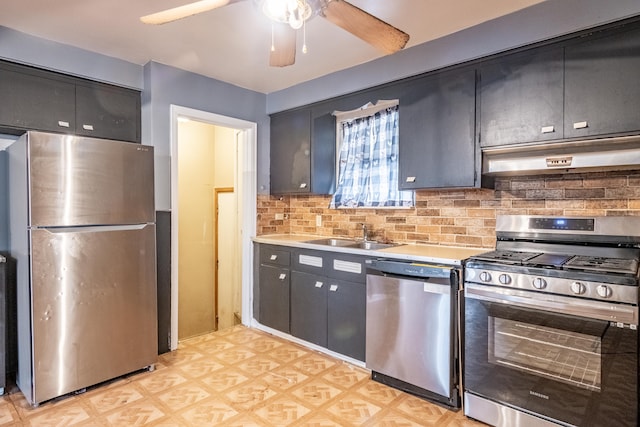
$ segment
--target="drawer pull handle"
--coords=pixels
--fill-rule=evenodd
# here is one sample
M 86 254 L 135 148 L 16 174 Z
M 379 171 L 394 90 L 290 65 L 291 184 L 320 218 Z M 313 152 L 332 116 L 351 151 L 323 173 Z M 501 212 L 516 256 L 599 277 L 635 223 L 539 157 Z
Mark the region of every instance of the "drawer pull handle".
M 315 287 L 318 288 L 322 288 L 323 284 L 323 282 L 319 281 L 318 280 L 315 284 Z
M 58 126 L 68 128 L 70 127 L 70 123 L 66 121 L 58 121 Z
M 279 276 L 279 280 L 285 280 L 287 276 L 286 275 L 285 273 L 281 273 Z
M 551 133 L 555 132 L 555 130 L 554 126 L 545 126 L 541 128 L 541 132 L 542 134 Z
M 94 129 L 93 125 L 87 124 L 83 124 L 82 127 L 85 130 L 93 131 Z
M 587 121 L 583 121 L 581 122 L 576 122 L 573 124 L 573 128 L 576 129 L 583 129 L 588 127 L 588 125 Z
M 329 290 L 332 292 L 333 292 L 337 291 L 338 287 L 338 285 L 331 285 Z
M 273 254 L 270 256 L 270 260 L 273 261 L 277 260 L 278 256 L 274 254 Z
M 301 183 L 299 186 L 299 188 L 303 189 L 307 187 L 307 183 Z
M 416 179 L 416 177 L 414 176 L 409 176 L 411 177 L 407 177 L 406 180 L 407 183 L 415 183 Z

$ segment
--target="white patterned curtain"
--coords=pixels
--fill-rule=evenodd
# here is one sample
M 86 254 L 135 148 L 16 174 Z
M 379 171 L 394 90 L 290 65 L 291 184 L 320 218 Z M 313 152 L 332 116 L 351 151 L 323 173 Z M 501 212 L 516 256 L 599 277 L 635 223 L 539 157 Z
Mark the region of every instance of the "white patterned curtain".
M 332 198 L 329 208 L 384 207 L 414 207 L 414 191 L 398 191 L 398 142 L 399 138 L 398 123 L 398 105 L 377 112 L 370 116 L 364 117 L 341 123 L 342 143 L 339 155 L 339 172 L 337 189 Z

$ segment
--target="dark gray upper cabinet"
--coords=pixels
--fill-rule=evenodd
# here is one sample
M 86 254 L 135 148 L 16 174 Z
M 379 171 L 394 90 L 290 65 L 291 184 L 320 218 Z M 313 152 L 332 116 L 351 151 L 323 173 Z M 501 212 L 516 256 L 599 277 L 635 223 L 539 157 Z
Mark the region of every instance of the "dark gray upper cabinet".
M 309 193 L 311 188 L 311 112 L 305 109 L 271 116 L 270 150 L 271 194 L 290 193 Z
M 301 193 L 328 194 L 332 193 L 335 180 L 335 118 L 328 113 L 313 117 L 311 109 L 302 109 L 271 115 L 270 150 L 271 194 Z
M 482 63 L 479 68 L 478 85 L 479 124 L 480 144 L 485 147 L 559 139 L 563 138 L 563 48 L 543 48 L 511 55 Z
M 140 143 L 141 101 L 139 92 L 131 90 L 93 83 L 85 85 L 77 85 L 76 90 L 76 112 L 77 134 L 79 135 L 113 139 Z
M 30 129 L 61 132 L 75 132 L 75 85 L 71 83 L 53 77 L 49 77 L 47 73 L 27 67 L 11 64 L 0 63 L 0 126 L 5 132 L 19 134 Z
M 565 138 L 584 137 L 607 134 L 637 132 L 640 128 L 640 28 L 620 31 L 614 34 L 595 33 L 581 39 L 579 43 L 567 45 L 565 55 L 565 119 L 564 128 Z
M 15 134 L 20 134 L 28 130 L 35 130 L 57 132 L 135 142 L 141 142 L 141 107 L 140 92 L 21 65 L 0 61 L 0 131 Z
M 446 187 L 473 187 L 475 183 L 475 70 L 466 68 L 433 74 L 403 83 L 400 88 L 399 129 L 399 188 L 404 189 L 412 189 Z

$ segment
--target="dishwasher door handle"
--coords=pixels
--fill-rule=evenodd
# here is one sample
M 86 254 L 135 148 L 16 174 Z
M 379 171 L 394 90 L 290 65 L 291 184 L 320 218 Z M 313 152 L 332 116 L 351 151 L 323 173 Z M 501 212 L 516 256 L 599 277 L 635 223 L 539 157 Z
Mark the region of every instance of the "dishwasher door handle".
M 442 295 L 451 295 L 451 287 L 447 279 L 447 284 L 434 282 L 434 280 L 438 280 L 442 283 L 442 279 L 419 278 L 394 276 L 381 276 L 373 274 L 367 274 L 367 282 L 369 282 L 370 278 L 375 278 L 375 280 L 384 283 L 388 286 L 398 287 L 407 286 L 422 286 L 423 292 Z

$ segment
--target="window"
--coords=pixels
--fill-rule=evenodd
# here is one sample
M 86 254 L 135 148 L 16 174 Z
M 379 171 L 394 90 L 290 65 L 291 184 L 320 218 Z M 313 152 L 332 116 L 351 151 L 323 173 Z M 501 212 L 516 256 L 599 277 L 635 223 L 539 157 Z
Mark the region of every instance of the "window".
M 370 104 L 353 112 L 335 112 L 337 119 L 339 148 L 337 188 L 330 203 L 330 208 L 355 208 L 359 207 L 374 208 L 409 208 L 414 206 L 414 193 L 410 191 L 398 191 L 398 153 L 399 133 L 398 129 L 399 111 L 397 101 L 379 101 L 372 112 Z

